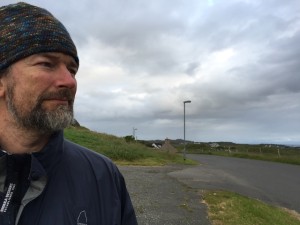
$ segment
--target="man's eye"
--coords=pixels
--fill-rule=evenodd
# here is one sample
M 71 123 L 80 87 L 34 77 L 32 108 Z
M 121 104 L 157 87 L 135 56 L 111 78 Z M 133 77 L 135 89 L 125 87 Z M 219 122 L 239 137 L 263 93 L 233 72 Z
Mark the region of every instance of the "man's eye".
M 40 65 L 47 68 L 53 68 L 54 67 L 53 63 L 47 62 L 40 62 L 39 65 Z
M 68 67 L 68 70 L 71 74 L 75 76 L 77 72 L 77 68 L 70 67 L 69 69 Z

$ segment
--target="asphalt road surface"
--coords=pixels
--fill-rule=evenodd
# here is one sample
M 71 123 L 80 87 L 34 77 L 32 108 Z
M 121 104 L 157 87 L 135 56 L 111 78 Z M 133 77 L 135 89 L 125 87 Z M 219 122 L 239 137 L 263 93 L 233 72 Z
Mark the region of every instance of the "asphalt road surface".
M 127 187 L 134 205 L 139 225 L 209 225 L 211 224 L 207 216 L 207 207 L 202 201 L 201 192 L 197 189 L 193 189 L 183 184 L 176 179 L 169 176 L 168 173 L 184 169 L 189 167 L 181 165 L 168 165 L 170 166 L 154 167 L 126 166 L 119 166 L 120 169 L 126 180 Z
M 294 210 L 300 213 L 300 166 L 262 161 L 206 155 L 189 155 L 187 157 L 201 162 L 199 166 L 191 167 L 168 173 L 168 175 L 175 178 L 181 182 L 194 189 L 199 189 L 203 190 L 207 189 L 218 190 L 226 190 L 235 192 L 253 198 L 261 200 L 267 203 Z

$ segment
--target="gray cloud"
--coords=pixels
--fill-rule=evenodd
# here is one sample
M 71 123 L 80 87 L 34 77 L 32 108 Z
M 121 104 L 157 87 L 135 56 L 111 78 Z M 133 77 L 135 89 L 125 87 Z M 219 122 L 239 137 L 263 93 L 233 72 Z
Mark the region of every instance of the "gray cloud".
M 183 127 L 183 101 L 189 99 L 193 102 L 187 105 L 187 138 L 197 141 L 230 141 L 258 143 L 262 142 L 285 143 L 300 143 L 299 125 L 300 117 L 300 81 L 299 70 L 300 46 L 298 42 L 300 35 L 300 6 L 297 0 L 282 1 L 278 0 L 239 0 L 221 1 L 175 0 L 171 2 L 165 0 L 143 1 L 130 0 L 126 1 L 115 0 L 109 1 L 84 0 L 77 2 L 67 0 L 53 3 L 44 1 L 33 0 L 29 2 L 46 8 L 61 20 L 69 30 L 78 47 L 80 58 L 80 70 L 77 77 L 79 87 L 76 102 L 76 117 L 83 125 L 98 131 L 123 136 L 131 134 L 133 126 L 138 128 L 137 134 L 141 139 L 172 138 L 182 138 Z M 1 6 L 12 1 L 1 1 Z

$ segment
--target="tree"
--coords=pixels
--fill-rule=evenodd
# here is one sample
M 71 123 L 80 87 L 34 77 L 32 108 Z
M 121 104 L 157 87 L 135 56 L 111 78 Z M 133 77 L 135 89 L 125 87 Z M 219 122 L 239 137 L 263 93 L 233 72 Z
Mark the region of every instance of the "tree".
M 125 136 L 124 138 L 126 141 L 127 142 L 131 142 L 135 141 L 135 137 L 134 139 L 133 135 L 127 135 L 129 136 Z

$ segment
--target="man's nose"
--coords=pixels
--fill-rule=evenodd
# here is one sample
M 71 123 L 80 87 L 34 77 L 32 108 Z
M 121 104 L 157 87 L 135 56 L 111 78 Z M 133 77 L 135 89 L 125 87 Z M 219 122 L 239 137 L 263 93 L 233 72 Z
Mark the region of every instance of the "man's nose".
M 59 67 L 59 72 L 57 78 L 57 85 L 58 87 L 62 87 L 72 89 L 76 88 L 77 84 L 77 82 L 75 78 L 75 74 L 74 74 L 70 71 L 68 69 L 65 65 L 63 65 Z

